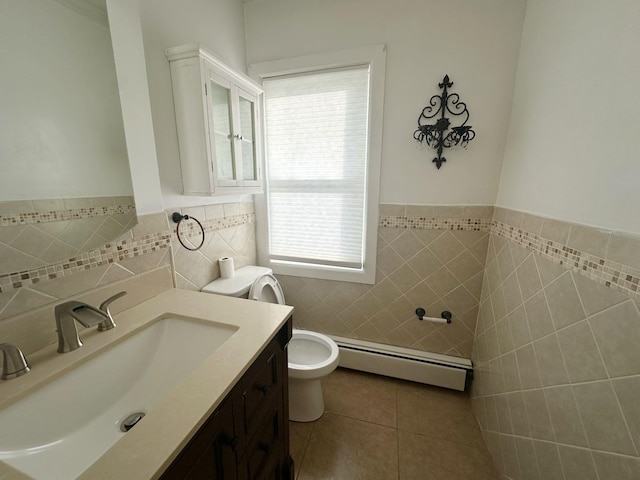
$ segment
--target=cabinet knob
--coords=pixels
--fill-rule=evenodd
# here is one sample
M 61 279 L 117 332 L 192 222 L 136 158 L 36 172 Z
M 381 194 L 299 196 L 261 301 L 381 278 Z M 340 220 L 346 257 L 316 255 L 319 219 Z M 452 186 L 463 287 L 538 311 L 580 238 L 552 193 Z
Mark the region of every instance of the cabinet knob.
M 242 141 L 243 139 L 244 141 L 244 137 L 243 136 L 239 134 L 235 134 L 234 137 L 235 138 Z
M 264 394 L 266 395 L 270 389 L 274 386 L 274 383 L 270 383 L 272 384 L 260 384 L 256 385 L 256 388 Z
M 235 451 L 236 448 L 239 442 L 239 438 L 236 436 L 231 437 L 225 434 L 223 434 L 222 442 L 233 450 Z

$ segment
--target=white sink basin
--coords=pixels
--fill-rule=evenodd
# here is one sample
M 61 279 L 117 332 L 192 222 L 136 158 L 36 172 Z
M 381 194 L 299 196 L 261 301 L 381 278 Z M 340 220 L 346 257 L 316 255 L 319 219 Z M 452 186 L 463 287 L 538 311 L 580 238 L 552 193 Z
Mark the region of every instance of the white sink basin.
M 176 318 L 166 318 L 153 323 L 139 332 L 99 354 L 81 365 L 0 412 L 0 460 L 37 479 L 67 480 L 76 478 L 123 436 L 120 426 L 125 418 L 135 412 L 148 412 L 191 373 L 212 353 L 234 334 L 238 327 Z

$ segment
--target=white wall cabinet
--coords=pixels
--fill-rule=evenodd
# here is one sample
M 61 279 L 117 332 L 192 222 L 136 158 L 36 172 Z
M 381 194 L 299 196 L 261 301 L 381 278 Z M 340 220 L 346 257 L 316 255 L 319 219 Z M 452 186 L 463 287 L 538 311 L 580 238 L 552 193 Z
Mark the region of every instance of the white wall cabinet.
M 261 117 L 259 105 L 263 92 L 261 87 L 247 76 L 235 71 L 221 62 L 209 52 L 196 44 L 166 49 L 166 54 L 170 63 L 184 195 L 212 195 L 262 192 L 262 168 Z

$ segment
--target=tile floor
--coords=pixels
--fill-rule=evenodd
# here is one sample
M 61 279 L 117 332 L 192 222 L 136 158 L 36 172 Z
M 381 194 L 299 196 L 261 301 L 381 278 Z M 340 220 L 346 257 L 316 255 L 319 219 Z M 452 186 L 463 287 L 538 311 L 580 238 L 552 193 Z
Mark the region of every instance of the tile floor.
M 465 393 L 338 368 L 324 383 L 325 413 L 319 420 L 309 423 L 290 422 L 291 452 L 295 463 L 296 479 L 301 480 L 498 480 L 498 474 L 486 448 L 472 410 L 469 396 Z

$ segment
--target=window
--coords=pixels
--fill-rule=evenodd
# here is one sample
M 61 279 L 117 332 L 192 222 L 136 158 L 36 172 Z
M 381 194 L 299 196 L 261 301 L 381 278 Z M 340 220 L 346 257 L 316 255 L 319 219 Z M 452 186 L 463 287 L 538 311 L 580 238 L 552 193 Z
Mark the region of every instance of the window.
M 292 58 L 293 68 L 281 69 L 288 61 L 271 62 L 252 66 L 252 73 L 257 72 L 263 78 L 266 140 L 265 196 L 257 205 L 260 211 L 258 229 L 260 262 L 269 265 L 276 273 L 370 283 L 375 281 L 375 249 L 377 228 L 380 157 L 380 144 L 384 50 L 381 46 L 336 54 L 338 62 L 327 62 L 333 55 Z

